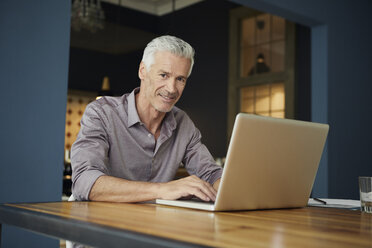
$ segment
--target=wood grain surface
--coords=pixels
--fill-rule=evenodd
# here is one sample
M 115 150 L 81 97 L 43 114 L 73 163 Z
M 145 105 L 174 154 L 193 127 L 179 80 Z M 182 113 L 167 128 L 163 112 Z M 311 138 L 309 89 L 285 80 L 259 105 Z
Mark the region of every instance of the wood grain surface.
M 363 213 L 359 211 L 313 207 L 293 209 L 250 211 L 228 212 L 220 212 L 216 213 L 150 204 L 135 204 L 92 202 L 55 202 L 51 203 L 17 204 L 5 204 L 9 206 L 30 210 L 64 218 L 77 220 L 146 234 L 159 237 L 215 247 L 335 247 L 339 248 L 348 247 L 372 247 L 372 214 Z

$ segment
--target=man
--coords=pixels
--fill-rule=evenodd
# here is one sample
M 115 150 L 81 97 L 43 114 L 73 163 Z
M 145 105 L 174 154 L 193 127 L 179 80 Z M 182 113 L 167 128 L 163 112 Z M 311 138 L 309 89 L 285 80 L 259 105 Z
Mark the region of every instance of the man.
M 72 193 L 77 200 L 107 201 L 118 202 L 138 202 L 156 199 L 174 199 L 195 196 L 205 201 L 214 201 L 222 172 L 222 168 L 216 165 L 212 157 L 205 146 L 201 142 L 201 134 L 185 112 L 174 106 L 181 96 L 194 63 L 194 50 L 189 44 L 178 38 L 171 36 L 161 36 L 151 41 L 145 49 L 138 73 L 141 82 L 139 87 L 129 94 L 125 94 L 121 97 L 104 97 L 88 105 L 82 118 L 80 131 L 76 141 L 73 145 L 71 157 L 72 167 Z M 173 180 L 181 162 L 192 176 L 177 180 Z

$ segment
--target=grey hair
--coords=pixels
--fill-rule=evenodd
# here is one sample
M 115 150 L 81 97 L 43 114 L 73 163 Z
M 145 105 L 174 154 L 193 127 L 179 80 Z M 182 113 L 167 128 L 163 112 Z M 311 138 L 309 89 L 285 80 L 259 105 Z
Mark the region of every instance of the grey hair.
M 143 54 L 142 61 L 145 65 L 147 71 L 149 71 L 151 67 L 154 62 L 154 56 L 156 52 L 161 51 L 166 51 L 178 56 L 185 58 L 190 59 L 191 63 L 189 72 L 187 76 L 190 76 L 194 63 L 194 56 L 195 52 L 191 45 L 181 39 L 174 36 L 164 35 L 166 36 L 161 36 L 154 39 L 148 43 L 145 49 Z

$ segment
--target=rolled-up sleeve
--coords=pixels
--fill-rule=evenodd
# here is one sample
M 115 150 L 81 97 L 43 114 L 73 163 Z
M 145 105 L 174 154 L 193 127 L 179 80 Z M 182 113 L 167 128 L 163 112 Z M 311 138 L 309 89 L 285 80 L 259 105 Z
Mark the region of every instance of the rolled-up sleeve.
M 72 193 L 77 200 L 89 200 L 90 191 L 93 185 L 98 178 L 103 175 L 106 175 L 108 170 L 108 158 L 109 142 L 107 132 L 107 128 L 105 124 L 103 111 L 100 111 L 99 106 L 94 104 L 94 102 L 88 105 L 81 120 L 81 127 L 77 138 L 75 142 L 72 146 L 71 153 L 72 179 Z
M 192 132 L 192 136 L 190 141 L 186 149 L 186 150 L 183 162 L 185 167 L 189 174 L 197 176 L 203 180 L 208 182 L 213 185 L 217 179 L 221 178 L 222 172 L 222 167 L 216 164 L 216 163 L 206 146 L 201 142 L 201 135 L 199 130 L 193 125 Z

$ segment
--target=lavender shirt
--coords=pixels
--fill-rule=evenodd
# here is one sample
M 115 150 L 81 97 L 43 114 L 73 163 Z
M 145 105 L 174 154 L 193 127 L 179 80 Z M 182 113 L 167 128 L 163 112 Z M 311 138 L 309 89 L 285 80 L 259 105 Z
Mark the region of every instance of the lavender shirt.
M 217 165 L 206 147 L 201 142 L 201 135 L 199 131 L 185 112 L 176 107 L 166 114 L 161 126 L 161 132 L 157 141 L 140 120 L 135 105 L 135 93 L 139 92 L 139 87 L 129 94 L 125 94 L 121 97 L 104 97 L 88 105 L 81 120 L 81 128 L 76 141 L 72 147 L 71 159 L 72 167 L 72 193 L 77 200 L 87 200 L 91 189 L 95 181 L 102 175 L 108 175 L 134 181 L 165 182 L 173 180 L 181 162 L 185 167 L 190 175 L 195 175 L 212 184 L 221 177 L 222 168 Z

